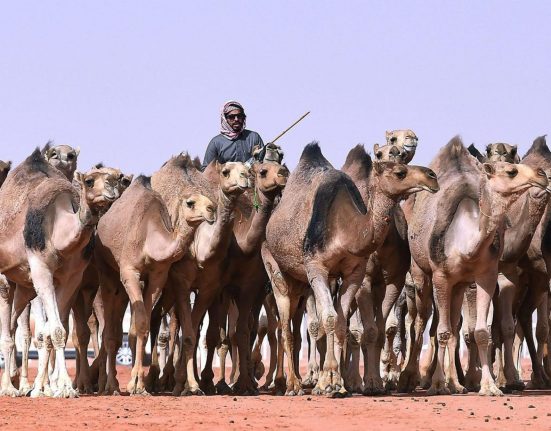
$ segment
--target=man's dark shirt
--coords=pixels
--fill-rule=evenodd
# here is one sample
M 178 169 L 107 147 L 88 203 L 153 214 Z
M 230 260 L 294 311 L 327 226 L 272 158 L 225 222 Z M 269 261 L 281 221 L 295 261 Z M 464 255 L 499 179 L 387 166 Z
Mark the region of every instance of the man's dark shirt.
M 263 141 L 258 133 L 246 129 L 234 140 L 229 140 L 225 135 L 220 134 L 213 138 L 208 145 L 202 165 L 203 171 L 211 161 L 216 160 L 220 163 L 233 162 L 245 162 L 251 158 L 254 146 L 264 146 Z

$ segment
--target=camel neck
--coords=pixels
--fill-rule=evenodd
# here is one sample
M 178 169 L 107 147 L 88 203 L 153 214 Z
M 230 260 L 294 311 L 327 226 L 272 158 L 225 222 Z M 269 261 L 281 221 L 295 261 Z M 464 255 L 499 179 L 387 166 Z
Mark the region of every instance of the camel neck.
M 196 228 L 191 226 L 184 220 L 180 221 L 171 235 L 167 235 L 163 241 L 159 241 L 160 237 L 156 236 L 154 244 L 151 244 L 148 248 L 150 257 L 157 262 L 165 262 L 170 261 L 174 262 L 182 258 L 189 248 L 194 238 L 194 235 Z
M 390 224 L 393 218 L 394 211 L 398 199 L 387 195 L 380 189 L 377 179 L 373 178 L 370 182 L 367 204 L 367 213 L 363 215 L 357 211 L 353 221 L 352 219 L 346 226 L 352 226 L 356 231 L 352 236 L 354 241 L 350 248 L 350 252 L 355 255 L 362 256 L 367 256 L 374 252 L 384 241 L 388 233 Z

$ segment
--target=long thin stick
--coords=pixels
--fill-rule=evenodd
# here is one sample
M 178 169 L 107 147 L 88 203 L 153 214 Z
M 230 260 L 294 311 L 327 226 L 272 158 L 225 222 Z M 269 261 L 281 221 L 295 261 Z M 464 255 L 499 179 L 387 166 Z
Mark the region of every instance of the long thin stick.
M 274 143 L 292 128 L 307 116 L 310 112 L 310 110 L 303 115 L 296 121 L 290 126 L 281 133 L 274 139 L 270 142 L 273 143 Z

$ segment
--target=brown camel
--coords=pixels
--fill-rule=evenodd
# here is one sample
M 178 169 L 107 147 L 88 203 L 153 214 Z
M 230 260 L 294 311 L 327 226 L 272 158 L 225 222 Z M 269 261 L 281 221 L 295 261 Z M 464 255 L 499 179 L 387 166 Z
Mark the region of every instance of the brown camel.
M 95 255 L 100 277 L 100 284 L 109 292 L 116 291 L 116 295 L 129 297 L 132 312 L 131 325 L 136 334 L 136 347 L 134 352 L 134 364 L 127 390 L 132 395 L 148 395 L 144 386 L 143 358 L 145 346 L 149 333 L 149 324 L 152 308 L 158 299 L 167 279 L 170 266 L 187 253 L 197 228 L 203 221 L 214 223 L 215 208 L 211 200 L 204 196 L 196 189 L 190 188 L 180 195 L 180 202 L 178 206 L 178 216 L 174 222 L 174 229 L 167 209 L 159 194 L 152 190 L 149 177 L 140 176 L 102 218 L 98 224 Z M 128 300 L 117 299 L 122 309 L 113 310 L 120 316 L 126 308 Z M 116 367 L 115 359 L 111 356 L 108 365 L 110 370 Z M 110 333 L 117 331 L 112 322 L 106 341 L 110 341 Z
M 369 257 L 363 282 L 356 296 L 356 301 L 362 317 L 355 320 L 362 323 L 363 328 L 356 330 L 361 332 L 361 345 L 364 355 L 364 366 L 363 393 L 367 395 L 373 395 L 385 392 L 385 388 L 382 381 L 379 367 L 381 352 L 384 345 L 386 321 L 403 288 L 411 257 L 407 240 L 407 224 L 401 207 L 397 206 L 389 225 L 388 233 L 380 247 L 373 253 Z M 365 203 L 369 200 L 368 190 L 360 185 L 369 180 L 370 168 L 362 169 L 361 162 L 361 154 L 357 154 L 359 147 L 350 152 L 341 171 L 348 173 L 359 189 Z M 411 160 L 403 147 L 404 142 L 399 140 L 398 145 L 389 145 L 380 148 L 374 147 L 374 153 L 379 160 L 401 163 Z M 354 361 L 360 356 L 355 355 L 349 367 L 359 368 L 359 364 Z M 362 392 L 362 387 L 355 382 L 351 389 Z M 356 369 L 351 375 L 357 376 Z
M 5 180 L 11 168 L 11 161 L 5 162 L 1 160 L 0 161 L 0 187 L 1 187 Z
M 419 294 L 430 300 L 430 281 L 432 281 L 438 312 L 438 361 L 428 394 L 464 392 L 465 388 L 459 383 L 455 363 L 455 355 L 461 307 L 465 288 L 475 281 L 477 285 L 477 319 L 475 335 L 482 367 L 481 395 L 500 395 L 501 391 L 496 386 L 490 373 L 487 354 L 488 334 L 486 323 L 490 302 L 496 286 L 499 259 L 503 250 L 506 213 L 512 203 L 532 186 L 547 188 L 547 178 L 542 170 L 537 171 L 527 166 L 500 162 L 479 166 L 477 162 L 467 151 L 457 136 L 441 150 L 431 164 L 440 177 L 442 192 L 434 198 L 428 195 L 418 196 L 415 201 L 408 232 L 412 261 L 412 276 Z M 406 366 L 406 377 L 416 377 L 413 358 L 418 357 L 418 352 L 410 349 L 409 360 Z M 414 349 L 419 349 L 422 333 L 417 332 L 409 336 L 416 345 Z M 444 367 L 445 348 L 449 348 L 449 368 Z M 448 369 L 447 382 L 443 370 Z M 426 213 L 436 215 L 426 218 Z
M 259 311 L 266 293 L 265 287 L 268 281 L 260 253 L 261 245 L 265 238 L 265 229 L 273 209 L 275 199 L 279 197 L 286 183 L 289 172 L 286 166 L 274 162 L 254 163 L 251 172 L 254 183 L 251 189 L 242 194 L 237 200 L 236 213 L 237 220 L 233 228 L 234 235 L 229 248 L 227 259 L 229 263 L 224 291 L 235 305 L 235 325 L 230 325 L 230 331 L 235 334 L 232 347 L 236 347 L 238 352 L 239 376 L 232 389 L 235 394 L 257 394 L 257 385 L 252 374 L 251 349 L 250 333 L 257 325 Z M 208 356 L 206 364 L 201 376 L 201 388 L 212 393 L 212 360 L 215 348 L 220 340 L 220 328 L 225 328 L 227 309 L 220 309 L 224 302 L 216 301 L 213 308 L 209 310 L 209 329 L 207 333 Z M 223 374 L 216 386 L 219 391 L 227 392 L 228 388 Z M 237 356 L 233 356 L 234 364 Z M 220 358 L 223 364 L 225 358 Z M 252 322 L 248 321 L 252 316 Z
M 13 302 L 15 319 L 24 310 L 30 300 L 37 294 L 44 312 L 37 316 L 36 327 L 39 355 L 38 373 L 31 396 L 49 395 L 47 367 L 49 352 L 53 348 L 56 354 L 57 381 L 51 382 L 56 396 L 67 397 L 75 395 L 65 364 L 64 352 L 70 307 L 90 255 L 88 246 L 95 226 L 100 216 L 118 196 L 114 189 L 118 179 L 93 169 L 86 174 L 74 173 L 81 190 L 76 190 L 63 174 L 46 162 L 38 149 L 14 170 L 0 190 L 0 201 L 11 202 L 11 206 L 2 208 L 0 215 L 0 273 L 17 286 Z M 2 307 L 2 335 L 6 364 L 10 364 L 13 351 L 13 334 L 9 331 L 15 327 L 15 322 L 10 322 L 12 301 Z M 12 392 L 16 389 L 4 377 L 3 389 Z M 9 365 L 5 375 L 10 375 Z
M 375 163 L 369 183 L 370 199 L 367 209 L 356 186 L 347 175 L 333 168 L 323 156 L 316 142 L 306 146 L 297 167 L 288 180 L 286 191 L 268 223 L 265 244 L 262 249 L 262 256 L 273 287 L 278 307 L 283 341 L 288 364 L 287 381 L 287 395 L 301 394 L 301 384 L 296 372 L 290 323 L 308 284 L 312 287 L 327 339 L 327 350 L 323 370 L 314 389 L 315 393 L 330 392 L 336 395 L 346 393 L 339 369 L 341 352 L 346 336 L 346 322 L 352 301 L 365 275 L 366 259 L 384 241 L 394 209 L 401 198 L 411 193 L 422 190 L 436 191 L 438 187 L 436 177 L 430 169 L 390 163 Z M 337 310 L 335 310 L 329 287 L 329 278 L 342 277 Z
M 181 350 L 175 373 L 176 384 L 173 390 L 174 395 L 187 394 L 202 394 L 196 379 L 193 363 L 198 329 L 205 313 L 219 295 L 224 282 L 223 278 L 228 267 L 227 255 L 233 236 L 233 227 L 236 215 L 234 213 L 238 198 L 249 186 L 249 172 L 243 163 L 229 162 L 223 165 L 213 162 L 202 173 L 196 169 L 186 156 L 178 156 L 168 161 L 152 178 L 153 189 L 159 192 L 166 204 L 172 220 L 176 218 L 174 208 L 182 187 L 189 181 L 193 181 L 200 186 L 201 192 L 217 203 L 217 221 L 211 225 L 203 223 L 198 229 L 188 255 L 173 265 L 169 274 L 169 280 L 161 298 L 164 310 L 169 310 L 175 303 L 179 321 L 182 326 Z M 197 292 L 193 309 L 191 311 L 190 298 L 191 288 Z

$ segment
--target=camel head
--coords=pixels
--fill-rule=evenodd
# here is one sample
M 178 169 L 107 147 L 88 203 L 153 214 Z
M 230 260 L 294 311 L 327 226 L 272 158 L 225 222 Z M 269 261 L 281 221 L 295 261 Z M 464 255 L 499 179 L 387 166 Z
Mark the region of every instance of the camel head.
M 101 167 L 103 168 L 93 168 L 85 173 L 75 172 L 75 181 L 78 185 L 85 200 L 90 209 L 99 213 L 104 213 L 116 199 L 120 197 L 120 181 L 124 176 L 118 169 Z
M 267 162 L 269 161 L 277 163 L 281 163 L 284 156 L 284 153 L 280 146 L 273 143 L 268 143 L 264 146 L 254 146 L 252 153 L 253 157 L 260 162 Z
M 243 193 L 249 186 L 249 179 L 250 177 L 248 169 L 242 162 L 229 162 L 222 164 L 216 161 L 216 170 L 219 175 L 219 179 L 220 187 L 224 194 L 233 196 L 237 196 Z
M 487 145 L 486 150 L 486 156 L 488 162 L 495 162 L 502 161 L 500 162 L 518 163 L 520 162 L 520 158 L 517 152 L 517 146 L 503 143 L 495 143 Z
M 130 185 L 134 176 L 133 174 L 129 175 L 123 174 L 119 169 L 115 168 L 106 167 L 100 162 L 93 166 L 92 169 L 96 169 L 109 174 L 114 175 L 119 177 L 117 189 L 120 196 Z
M 508 196 L 517 194 L 519 195 L 531 187 L 537 187 L 546 190 L 549 184 L 548 178 L 544 170 L 540 168 L 534 169 L 529 166 L 522 164 L 514 164 L 506 162 L 496 162 L 492 163 L 483 163 L 482 169 L 488 180 L 492 189 L 496 192 L 504 196 Z
M 2 185 L 6 178 L 10 169 L 11 169 L 11 161 L 5 162 L 0 160 L 0 186 Z
M 375 144 L 373 149 L 375 158 L 378 161 L 389 161 L 397 163 L 402 163 L 406 164 L 406 159 L 407 161 L 411 160 L 410 154 L 402 147 L 395 145 L 389 145 L 379 146 L 379 144 Z
M 191 193 L 184 196 L 179 207 L 179 213 L 178 220 L 185 220 L 188 225 L 193 226 L 197 226 L 204 221 L 207 221 L 210 225 L 216 220 L 216 205 L 207 197 L 199 193 Z
M 412 130 L 408 129 L 399 130 L 386 131 L 386 145 L 395 145 L 405 150 L 408 158 L 402 162 L 406 164 L 410 162 L 415 154 L 416 149 L 418 142 L 418 138 Z
M 260 191 L 264 194 L 278 193 L 285 187 L 289 175 L 289 171 L 285 165 L 280 165 L 278 162 L 271 162 L 254 163 L 250 170 L 250 172 L 254 178 L 254 182 Z
M 48 162 L 62 172 L 69 180 L 73 180 L 73 175 L 76 169 L 77 164 L 77 160 L 80 150 L 78 147 L 75 149 L 67 145 L 59 145 L 51 147 L 47 144 L 43 151 L 44 151 L 44 156 Z
M 439 189 L 439 187 L 436 174 L 429 168 L 418 166 L 411 166 L 390 162 L 376 162 L 373 164 L 374 170 L 374 175 L 378 180 L 378 184 L 382 192 L 386 195 L 395 198 L 402 198 L 414 193 L 424 190 L 435 194 Z

